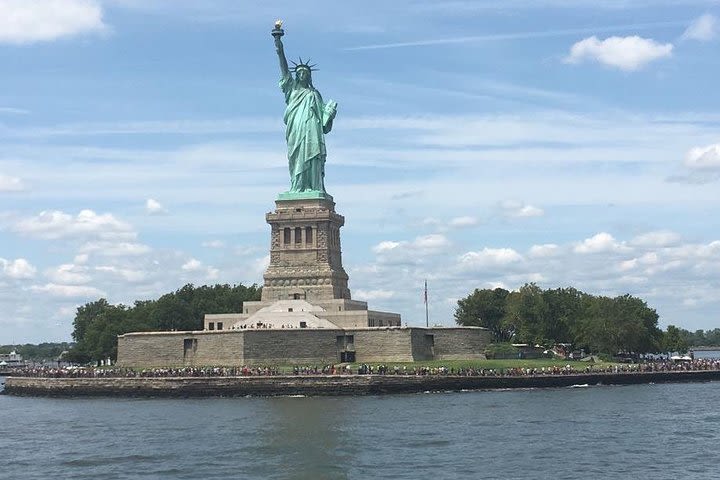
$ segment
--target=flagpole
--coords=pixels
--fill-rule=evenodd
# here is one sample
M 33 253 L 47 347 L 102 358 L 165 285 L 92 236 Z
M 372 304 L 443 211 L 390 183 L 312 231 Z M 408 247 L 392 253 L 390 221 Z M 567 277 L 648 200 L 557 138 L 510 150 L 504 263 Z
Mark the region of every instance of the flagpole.
M 424 293 L 425 308 L 426 318 L 426 327 L 429 327 L 429 318 L 428 303 L 427 284 L 427 280 L 425 280 L 424 287 L 425 288 Z

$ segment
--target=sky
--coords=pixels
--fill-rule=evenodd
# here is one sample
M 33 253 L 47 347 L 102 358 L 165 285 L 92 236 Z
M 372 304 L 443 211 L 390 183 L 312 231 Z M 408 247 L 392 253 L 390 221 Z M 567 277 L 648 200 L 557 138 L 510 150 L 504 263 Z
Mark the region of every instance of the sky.
M 128 305 L 192 284 L 260 284 L 268 261 L 270 229 L 263 218 L 289 184 L 278 63 L 270 31 L 276 19 L 284 19 L 286 54 L 319 64 L 312 81 L 325 99 L 338 101 L 338 113 L 327 141 L 326 187 L 347 223 L 341 231 L 343 259 L 353 298 L 367 301 L 372 309 L 399 312 L 407 325 L 424 325 L 423 283 L 427 278 L 430 324 L 453 325 L 456 302 L 478 288 L 518 288 L 531 281 L 544 289 L 571 286 L 594 295 L 635 295 L 657 310 L 661 327 L 673 324 L 690 330 L 720 328 L 720 94 L 720 0 L 608 0 L 366 1 L 115 0 L 0 0 L 0 344 L 70 340 L 76 307 L 101 298 Z

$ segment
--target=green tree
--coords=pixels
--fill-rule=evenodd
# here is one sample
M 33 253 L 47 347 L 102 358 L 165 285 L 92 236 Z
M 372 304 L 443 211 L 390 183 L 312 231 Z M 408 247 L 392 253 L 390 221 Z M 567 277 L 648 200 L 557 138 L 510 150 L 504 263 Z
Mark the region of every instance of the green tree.
M 175 293 L 172 293 L 161 296 L 154 304 L 150 314 L 150 324 L 157 330 L 198 330 L 198 320 L 193 317 L 191 306 L 188 301 Z
M 550 341 L 547 343 L 571 343 L 574 335 L 571 329 L 581 315 L 583 307 L 583 301 L 586 295 L 573 288 L 560 288 L 552 290 L 547 290 L 542 293 L 543 298 L 548 310 L 545 320 L 545 331 L 544 336 Z
M 704 346 L 720 346 L 720 328 L 714 328 L 716 329 L 706 331 L 704 338 L 705 342 Z
M 178 290 L 161 296 L 158 300 L 135 301 L 132 307 L 121 305 L 111 305 L 103 298 L 78 308 L 74 322 L 73 338 L 77 341 L 75 345 L 70 351 L 69 360 L 84 363 L 107 358 L 116 359 L 117 353 L 117 335 L 137 331 L 190 330 L 202 329 L 204 313 L 242 312 L 243 301 L 260 300 L 261 289 L 254 285 L 247 287 L 240 285 L 220 285 L 195 287 L 191 284 L 187 284 Z
M 549 311 L 544 299 L 542 290 L 533 283 L 522 286 L 518 291 L 508 295 L 508 300 L 504 322 L 507 328 L 515 331 L 515 338 L 518 342 L 543 344 L 547 342 L 547 324 L 549 320 Z
M 73 339 L 77 342 L 83 338 L 88 327 L 100 313 L 110 307 L 110 306 L 106 299 L 102 298 L 96 301 L 88 303 L 78 308 L 73 323 L 74 328 L 72 334 Z
M 668 325 L 667 329 L 663 336 L 663 349 L 667 352 L 671 352 L 686 353 L 688 350 L 688 345 L 679 328 L 673 325 Z
M 61 343 L 41 343 L 37 345 L 32 344 L 16 345 L 8 345 L 0 346 L 0 353 L 5 354 L 9 353 L 14 350 L 26 360 L 41 361 L 54 361 L 58 359 L 64 351 L 68 351 L 73 346 L 69 343 L 63 342 Z
M 647 353 L 659 351 L 662 337 L 661 331 L 657 328 L 658 316 L 655 310 L 648 308 L 643 300 L 628 295 L 624 295 L 616 298 L 602 297 L 593 297 L 588 303 L 580 323 L 578 343 L 593 351 L 614 354 L 621 352 Z
M 647 353 L 660 351 L 663 338 L 662 332 L 658 327 L 658 314 L 641 299 L 628 295 L 615 297 L 595 296 L 570 288 L 562 288 L 544 291 L 535 284 L 530 283 L 513 292 L 500 289 L 492 290 L 476 290 L 459 301 L 455 313 L 456 322 L 461 325 L 475 325 L 490 328 L 495 341 L 512 341 L 545 345 L 556 343 L 571 343 L 588 351 L 615 354 L 619 352 Z
M 514 331 L 502 323 L 506 313 L 505 310 L 506 299 L 509 293 L 506 289 L 498 288 L 493 290 L 487 289 L 481 290 L 477 289 L 466 298 L 459 300 L 454 314 L 456 323 L 463 326 L 478 326 L 488 328 L 492 334 L 494 341 L 498 342 L 509 341 Z

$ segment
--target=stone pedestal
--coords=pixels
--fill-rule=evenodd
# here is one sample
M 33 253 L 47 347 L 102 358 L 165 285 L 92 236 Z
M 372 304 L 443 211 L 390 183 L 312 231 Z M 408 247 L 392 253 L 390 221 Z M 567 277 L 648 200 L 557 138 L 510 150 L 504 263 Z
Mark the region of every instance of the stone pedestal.
M 276 199 L 276 211 L 266 214 L 266 221 L 271 225 L 271 240 L 270 263 L 264 275 L 264 284 L 262 294 L 262 302 L 271 302 L 281 300 L 306 300 L 311 303 L 326 300 L 351 298 L 348 286 L 348 276 L 342 266 L 340 236 L 340 229 L 344 224 L 344 217 L 335 212 L 335 204 L 331 197 L 327 195 L 319 198 Z

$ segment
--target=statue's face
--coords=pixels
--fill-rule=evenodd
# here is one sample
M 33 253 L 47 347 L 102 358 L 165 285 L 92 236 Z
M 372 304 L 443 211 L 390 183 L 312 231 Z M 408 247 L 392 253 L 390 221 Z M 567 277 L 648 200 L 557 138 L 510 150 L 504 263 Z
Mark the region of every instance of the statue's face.
M 298 82 L 299 83 L 303 86 L 307 86 L 309 82 L 310 74 L 308 70 L 304 68 L 301 68 L 296 71 L 296 78 Z

